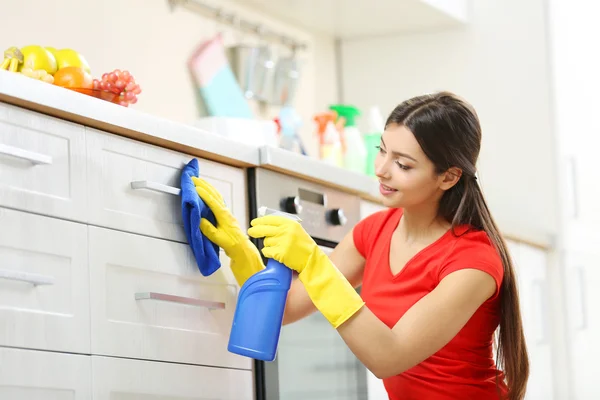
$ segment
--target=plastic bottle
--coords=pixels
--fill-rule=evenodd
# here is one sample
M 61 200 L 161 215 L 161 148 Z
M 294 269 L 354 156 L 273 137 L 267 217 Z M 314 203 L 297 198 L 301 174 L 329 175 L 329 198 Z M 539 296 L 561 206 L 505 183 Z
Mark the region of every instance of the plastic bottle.
M 367 157 L 367 152 L 363 138 L 359 130 L 356 125 L 355 118 L 356 116 L 360 115 L 360 111 L 355 107 L 351 105 L 345 105 L 339 104 L 330 106 L 330 109 L 336 111 L 340 117 L 343 117 L 346 121 L 343 132 L 345 144 L 344 167 L 358 173 L 365 174 Z
M 317 134 L 319 137 L 319 141 L 320 151 L 319 158 L 329 164 L 341 167 L 343 165 L 341 141 L 339 133 L 334 124 L 335 120 L 337 116 L 335 112 L 325 112 L 315 115 L 314 119 L 317 124 Z
M 379 151 L 377 147 L 380 145 L 382 133 L 384 129 L 384 124 L 382 115 L 378 107 L 374 106 L 369 109 L 369 125 L 370 123 L 369 133 L 365 134 L 364 139 L 367 151 L 367 157 L 365 173 L 370 176 L 375 176 L 375 167 L 374 165 L 376 156 Z
M 265 269 L 253 275 L 245 282 L 240 291 L 231 329 L 228 347 L 228 352 L 264 361 L 273 361 L 276 355 L 287 297 L 292 279 L 292 270 L 275 260 L 269 258 Z M 261 206 L 258 212 L 259 216 L 270 215 L 280 215 L 299 221 L 300 219 L 296 216 Z

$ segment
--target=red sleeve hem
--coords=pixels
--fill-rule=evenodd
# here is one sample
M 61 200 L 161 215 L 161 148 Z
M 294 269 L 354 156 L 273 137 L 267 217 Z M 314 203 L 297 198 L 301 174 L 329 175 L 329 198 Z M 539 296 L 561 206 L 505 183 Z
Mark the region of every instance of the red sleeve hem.
M 457 271 L 465 269 L 474 269 L 482 271 L 488 274 L 493 278 L 496 283 L 496 290 L 494 294 L 491 298 L 492 299 L 497 297 L 499 293 L 503 278 L 502 271 L 498 271 L 498 267 L 493 265 L 493 264 L 482 262 L 469 263 L 468 261 L 457 265 L 451 265 L 443 268 L 439 275 L 439 281 L 440 281 L 450 274 Z

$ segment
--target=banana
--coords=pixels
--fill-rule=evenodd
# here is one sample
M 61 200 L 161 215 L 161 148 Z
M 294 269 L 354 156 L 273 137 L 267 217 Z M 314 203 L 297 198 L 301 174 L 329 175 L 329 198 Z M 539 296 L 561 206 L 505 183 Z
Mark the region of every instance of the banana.
M 19 64 L 23 63 L 24 59 L 22 52 L 16 47 L 12 47 L 4 51 L 4 59 L 0 65 L 0 69 L 5 70 L 12 72 L 17 72 Z

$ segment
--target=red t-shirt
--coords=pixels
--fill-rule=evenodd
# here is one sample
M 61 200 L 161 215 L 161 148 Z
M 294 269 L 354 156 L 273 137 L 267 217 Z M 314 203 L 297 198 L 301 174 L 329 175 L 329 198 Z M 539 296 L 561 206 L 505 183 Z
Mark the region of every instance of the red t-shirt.
M 503 266 L 500 258 L 485 232 L 470 230 L 465 226 L 449 231 L 439 239 L 417 254 L 394 276 L 391 271 L 389 261 L 391 237 L 402 216 L 402 209 L 389 209 L 374 214 L 361 221 L 354 229 L 354 242 L 357 249 L 366 260 L 361 295 L 367 307 L 391 329 L 415 303 L 434 289 L 445 276 L 455 271 L 467 268 L 478 269 L 489 273 L 497 283 L 497 292 L 481 306 L 456 336 L 445 346 L 436 353 L 416 366 L 398 375 L 383 380 L 390 400 L 485 400 L 498 399 L 506 393 L 503 373 L 497 370 L 493 356 L 493 334 L 499 323 L 499 290 L 503 277 Z

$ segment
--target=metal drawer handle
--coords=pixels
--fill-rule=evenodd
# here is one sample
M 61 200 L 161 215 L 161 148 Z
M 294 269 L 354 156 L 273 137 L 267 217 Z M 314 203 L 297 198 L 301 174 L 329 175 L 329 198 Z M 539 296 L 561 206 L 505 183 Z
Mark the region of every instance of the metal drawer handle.
M 176 303 L 202 307 L 210 309 L 225 309 L 225 302 L 217 302 L 184 297 L 160 293 L 152 292 L 142 292 L 140 293 L 135 293 L 135 300 L 156 300 Z
M 47 155 L 42 154 L 33 152 L 3 144 L 0 144 L 0 154 L 2 154 L 29 161 L 29 162 L 36 165 L 41 164 L 52 164 L 52 157 Z
M 131 181 L 131 188 L 135 190 L 143 189 L 170 194 L 178 196 L 180 195 L 181 189 L 174 187 L 150 181 Z
M 24 282 L 31 284 L 35 286 L 40 285 L 52 285 L 56 282 L 54 277 L 42 275 L 38 274 L 12 270 L 0 270 L 0 279 L 10 280 Z

